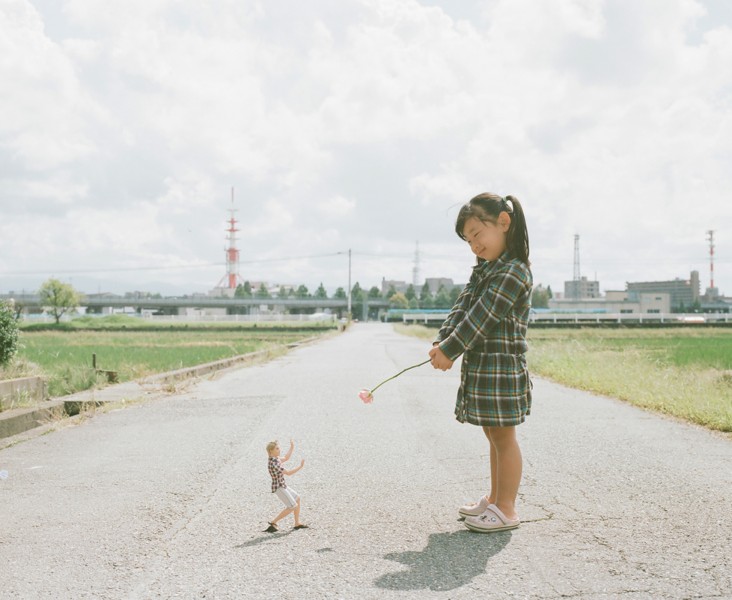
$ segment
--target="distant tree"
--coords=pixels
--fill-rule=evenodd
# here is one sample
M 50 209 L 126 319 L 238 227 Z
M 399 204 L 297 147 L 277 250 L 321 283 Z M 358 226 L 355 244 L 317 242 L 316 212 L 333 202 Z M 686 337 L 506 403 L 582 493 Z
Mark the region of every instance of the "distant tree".
M 236 289 L 234 295 L 235 298 L 241 298 L 245 299 L 252 298 L 252 292 L 250 283 L 247 280 L 243 285 L 239 284 Z
M 368 319 L 379 320 L 380 308 L 372 305 L 371 302 L 381 299 L 382 297 L 380 289 L 376 286 L 372 286 L 369 290 L 367 294 L 367 298 L 369 302 L 368 315 Z
M 342 287 L 338 287 L 335 293 L 334 294 L 334 298 L 337 299 L 346 299 L 347 295 L 345 291 Z
M 547 287 L 548 298 L 549 297 L 550 299 L 553 298 L 553 293 L 549 284 Z
M 462 289 L 457 286 L 454 286 L 450 291 L 449 293 L 450 297 L 450 306 L 452 307 L 456 303 L 457 299 L 462 291 Z
M 413 285 L 411 284 L 410 284 L 407 289 L 404 295 L 410 301 L 416 298 L 416 292 Z
M 279 289 L 277 294 L 278 298 L 285 298 L 289 295 L 288 294 L 287 290 L 284 285 L 281 285 Z
M 432 293 L 426 281 L 421 289 L 419 297 L 419 304 L 420 308 L 433 308 L 434 304 Z
M 386 294 L 386 299 L 391 299 L 392 296 L 397 293 L 394 284 L 390 285 L 389 289 Z
M 360 318 L 363 313 L 365 294 L 359 283 L 360 282 L 356 282 L 352 289 L 351 296 L 351 309 L 352 313 L 356 318 Z
M 416 296 L 410 300 L 409 301 L 409 308 L 412 309 L 418 309 L 419 307 L 419 302 Z
M 261 283 L 260 286 L 257 291 L 255 296 L 259 299 L 266 299 L 271 298 L 271 295 L 267 288 L 265 287 L 264 283 Z
M 0 367 L 8 364 L 17 351 L 18 331 L 17 319 L 12 304 L 0 301 Z
M 549 295 L 548 290 L 541 285 L 538 285 L 533 289 L 531 297 L 531 306 L 534 308 L 548 308 Z
M 400 292 L 395 292 L 389 300 L 389 304 L 391 308 L 400 309 L 407 309 L 409 306 L 409 301 L 404 294 Z
M 301 284 L 297 289 L 295 293 L 295 297 L 299 299 L 305 299 L 311 296 L 308 289 L 305 285 Z
M 326 289 L 324 287 L 322 282 L 321 282 L 314 295 L 315 298 L 320 299 L 327 299 L 328 297 Z
M 62 316 L 68 312 L 72 312 L 79 306 L 80 296 L 71 285 L 52 278 L 43 283 L 39 291 L 40 302 L 42 307 L 50 312 L 58 325 Z
M 438 309 L 447 309 L 451 308 L 454 303 L 451 299 L 449 293 L 443 284 L 441 285 L 435 297 L 434 302 L 434 307 Z

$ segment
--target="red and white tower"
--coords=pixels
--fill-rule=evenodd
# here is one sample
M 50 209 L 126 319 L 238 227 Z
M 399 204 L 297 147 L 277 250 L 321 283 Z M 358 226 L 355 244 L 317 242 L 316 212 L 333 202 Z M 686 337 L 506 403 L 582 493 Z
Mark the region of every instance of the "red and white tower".
M 235 289 L 239 283 L 243 283 L 242 279 L 239 273 L 239 251 L 236 246 L 237 238 L 236 234 L 239 230 L 237 227 L 237 221 L 234 215 L 237 211 L 234 207 L 234 189 L 232 186 L 231 195 L 231 200 L 232 206 L 229 210 L 230 216 L 227 222 L 229 225 L 227 232 L 228 247 L 225 248 L 226 260 L 226 274 L 220 281 L 217 286 L 219 288 Z

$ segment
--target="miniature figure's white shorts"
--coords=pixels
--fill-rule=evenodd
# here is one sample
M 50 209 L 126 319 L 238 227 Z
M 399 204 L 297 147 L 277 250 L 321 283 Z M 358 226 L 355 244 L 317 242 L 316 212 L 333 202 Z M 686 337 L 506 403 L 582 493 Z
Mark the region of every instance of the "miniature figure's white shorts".
M 291 488 L 285 488 L 279 487 L 275 492 L 276 494 L 288 508 L 294 508 L 297 504 L 298 499 L 299 501 L 299 494 Z

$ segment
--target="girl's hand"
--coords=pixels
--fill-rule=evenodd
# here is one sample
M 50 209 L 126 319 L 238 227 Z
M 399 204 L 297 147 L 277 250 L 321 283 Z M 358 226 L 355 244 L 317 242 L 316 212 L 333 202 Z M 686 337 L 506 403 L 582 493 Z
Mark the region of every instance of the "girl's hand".
M 439 347 L 440 346 L 436 346 L 431 349 L 429 353 L 431 365 L 436 369 L 439 369 L 443 371 L 449 370 L 453 365 L 454 361 L 448 358 L 444 353 Z

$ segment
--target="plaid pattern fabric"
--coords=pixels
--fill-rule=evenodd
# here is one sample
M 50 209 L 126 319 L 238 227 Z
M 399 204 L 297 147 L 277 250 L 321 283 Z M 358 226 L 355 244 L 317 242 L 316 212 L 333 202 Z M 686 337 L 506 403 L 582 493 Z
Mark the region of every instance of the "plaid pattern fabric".
M 279 488 L 287 488 L 284 478 L 283 469 L 280 459 L 277 457 L 270 457 L 268 460 L 268 469 L 272 479 L 271 491 L 274 493 Z
M 532 276 L 529 267 L 517 259 L 510 259 L 505 252 L 500 258 L 492 262 L 483 261 L 474 267 L 470 280 L 460 295 L 440 330 L 436 339 L 442 351 L 452 360 L 463 354 L 460 385 L 455 410 L 456 418 L 461 422 L 491 426 L 510 426 L 522 423 L 531 410 L 531 384 L 525 358 L 528 348 L 526 339 L 532 284 Z

